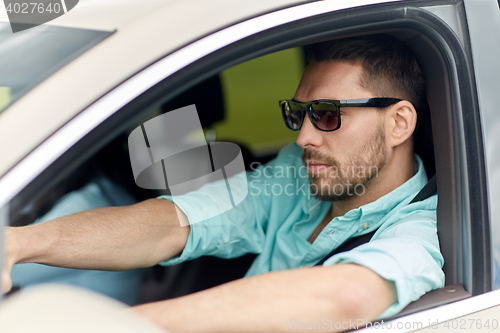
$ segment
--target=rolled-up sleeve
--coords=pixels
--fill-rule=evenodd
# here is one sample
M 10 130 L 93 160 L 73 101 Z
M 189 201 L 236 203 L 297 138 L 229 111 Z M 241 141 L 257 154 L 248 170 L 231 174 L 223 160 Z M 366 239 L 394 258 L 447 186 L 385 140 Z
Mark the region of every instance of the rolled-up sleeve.
M 397 301 L 384 312 L 378 319 L 387 318 L 397 314 L 411 302 L 416 300 L 429 291 L 444 286 L 444 275 L 442 268 L 444 261 L 439 249 L 439 244 L 437 235 L 436 216 L 435 206 L 437 202 L 437 196 L 433 196 L 425 201 L 406 206 L 395 214 L 382 225 L 370 242 L 362 245 L 350 251 L 337 254 L 325 261 L 324 265 L 332 265 L 338 263 L 354 263 L 367 267 L 385 279 L 394 282 L 397 294 Z

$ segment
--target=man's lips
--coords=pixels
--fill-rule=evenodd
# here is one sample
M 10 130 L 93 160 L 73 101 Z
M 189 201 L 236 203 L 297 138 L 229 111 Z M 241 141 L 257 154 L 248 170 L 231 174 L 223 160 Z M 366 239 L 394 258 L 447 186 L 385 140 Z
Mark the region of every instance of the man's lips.
M 317 161 L 306 161 L 306 166 L 309 174 L 310 173 L 317 173 L 324 172 L 326 169 L 330 167 L 330 165 Z

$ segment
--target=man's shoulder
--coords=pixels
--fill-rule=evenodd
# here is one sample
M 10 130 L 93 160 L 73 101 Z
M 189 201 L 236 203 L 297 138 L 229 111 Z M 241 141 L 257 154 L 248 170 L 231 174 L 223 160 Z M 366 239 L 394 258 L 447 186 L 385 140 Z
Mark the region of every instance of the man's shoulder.
M 306 169 L 302 161 L 302 150 L 297 144 L 290 144 L 280 150 L 277 156 L 272 160 L 264 165 L 259 164 L 259 163 L 251 165 L 252 172 L 246 174 L 254 185 L 259 182 L 265 185 L 268 184 L 272 185 L 277 184 L 285 186 L 291 183 L 301 189 L 305 188 L 301 186 L 305 184 L 309 181 Z M 305 192 L 305 190 L 301 190 L 299 193 Z M 291 190 L 289 185 L 287 190 Z
M 261 163 L 257 162 L 252 163 L 251 168 L 253 170 L 264 167 L 266 170 L 275 169 L 278 167 L 298 167 L 303 166 L 302 159 L 302 149 L 297 144 L 293 143 L 286 146 L 280 150 L 275 158 L 263 165 Z
M 285 147 L 280 150 L 277 156 L 272 162 L 273 172 L 281 175 L 286 169 L 287 178 L 301 178 L 307 177 L 307 170 L 304 165 L 302 161 L 302 148 L 295 143 L 293 143 Z
M 380 232 L 392 226 L 399 226 L 407 223 L 423 225 L 432 226 L 436 229 L 437 219 L 436 209 L 437 207 L 437 193 L 424 200 L 409 204 L 402 204 L 395 208 L 388 214 L 386 219 L 380 228 Z
M 288 158 L 301 159 L 302 153 L 302 148 L 297 145 L 296 143 L 293 143 L 286 146 L 280 150 L 277 156 L 277 159 L 282 158 Z
M 406 216 L 410 216 L 416 214 L 433 214 L 435 219 L 436 209 L 437 211 L 438 195 L 434 194 L 423 200 L 411 203 L 405 206 L 401 207 L 400 213 Z

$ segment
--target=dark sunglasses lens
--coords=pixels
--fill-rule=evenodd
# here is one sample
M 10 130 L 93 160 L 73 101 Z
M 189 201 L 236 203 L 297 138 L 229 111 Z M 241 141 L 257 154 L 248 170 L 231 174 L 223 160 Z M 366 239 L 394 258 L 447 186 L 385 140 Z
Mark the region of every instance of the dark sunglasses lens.
M 312 112 L 312 118 L 316 126 L 320 129 L 327 131 L 331 131 L 337 129 L 339 124 L 339 118 L 337 110 L 335 105 L 329 104 L 316 103 L 311 106 Z
M 285 122 L 287 127 L 292 130 L 300 130 L 305 115 L 305 111 L 303 111 L 298 105 L 294 105 L 294 104 L 289 102 L 287 103 L 283 103 L 282 106 L 282 110 Z

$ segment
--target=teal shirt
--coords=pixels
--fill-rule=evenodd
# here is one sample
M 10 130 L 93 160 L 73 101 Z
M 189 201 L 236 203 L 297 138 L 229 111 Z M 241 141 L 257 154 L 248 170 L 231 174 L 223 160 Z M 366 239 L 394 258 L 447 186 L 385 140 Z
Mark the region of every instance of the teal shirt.
M 172 201 L 185 213 L 189 220 L 202 222 L 192 224 L 187 243 L 181 254 L 162 263 L 164 265 L 171 265 L 206 255 L 228 258 L 235 258 L 251 252 L 259 254 L 248 271 L 246 276 L 316 264 L 333 250 L 350 238 L 368 233 L 379 228 L 370 241 L 350 251 L 335 255 L 324 262 L 325 266 L 341 263 L 355 263 L 369 268 L 384 278 L 395 283 L 397 294 L 397 302 L 387 309 L 379 318 L 386 318 L 396 314 L 412 301 L 416 300 L 426 292 L 444 286 L 443 261 L 437 237 L 436 216 L 437 195 L 409 205 L 413 198 L 428 181 L 421 159 L 415 155 L 417 170 L 414 176 L 392 192 L 370 203 L 348 212 L 343 216 L 335 217 L 321 232 L 312 244 L 307 240 L 331 208 L 332 203 L 318 200 L 310 193 L 307 172 L 301 160 L 302 149 L 294 144 L 281 150 L 276 159 L 264 166 L 260 165 L 253 172 L 237 174 L 231 183 L 243 183 L 246 176 L 248 187 L 248 195 L 240 204 L 221 214 L 217 214 L 218 194 L 228 190 L 224 181 L 209 184 L 196 191 L 179 196 L 160 196 Z M 216 217 L 205 219 L 203 215 Z M 358 187 L 358 193 L 362 194 L 362 189 Z

